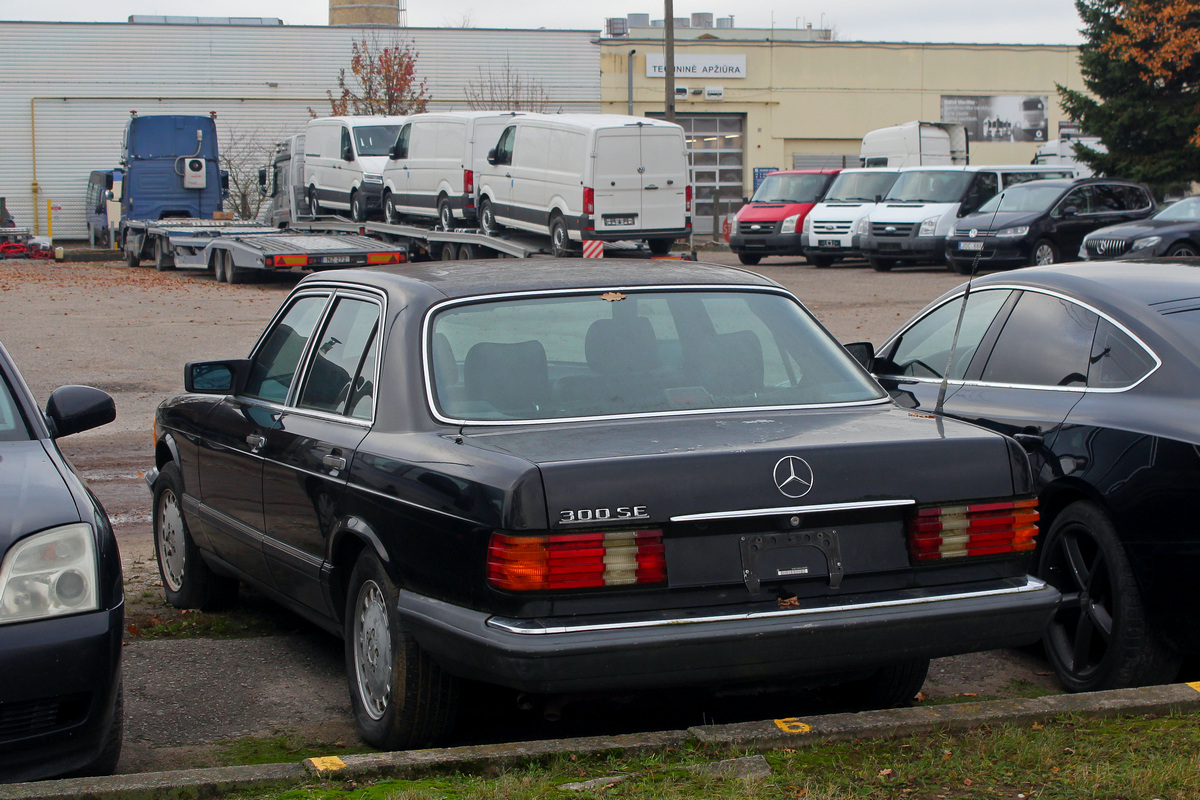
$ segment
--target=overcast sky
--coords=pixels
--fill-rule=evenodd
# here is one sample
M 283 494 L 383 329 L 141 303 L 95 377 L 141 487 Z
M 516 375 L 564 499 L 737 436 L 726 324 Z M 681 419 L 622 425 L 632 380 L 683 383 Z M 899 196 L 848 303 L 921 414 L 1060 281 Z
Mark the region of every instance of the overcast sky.
M 674 0 L 675 17 L 687 17 L 694 12 L 711 12 L 717 17 L 733 15 L 736 28 L 759 28 L 834 27 L 840 40 L 987 43 L 1080 44 L 1079 20 L 1072 0 L 1016 0 L 948 2 L 941 0 L 834 0 L 825 3 L 772 0 L 698 0 L 693 4 Z M 414 0 L 404 0 L 410 27 L 542 28 L 600 30 L 606 17 L 622 17 L 629 13 L 649 13 L 654 20 L 664 17 L 662 0 Z M 323 25 L 328 23 L 328 0 L 72 0 L 0 0 L 0 20 L 75 21 L 124 22 L 132 14 L 277 17 L 289 25 Z

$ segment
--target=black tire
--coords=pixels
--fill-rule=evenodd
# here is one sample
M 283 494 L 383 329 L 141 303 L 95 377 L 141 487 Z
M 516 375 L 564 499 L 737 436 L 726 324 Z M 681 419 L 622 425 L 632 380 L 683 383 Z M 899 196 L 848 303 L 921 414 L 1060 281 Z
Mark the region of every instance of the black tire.
M 482 197 L 480 203 L 479 216 L 480 226 L 484 233 L 491 236 L 498 235 L 503 228 L 496 222 L 492 203 L 488 197 Z
M 321 206 L 317 195 L 317 191 L 314 186 L 310 186 L 308 190 L 307 196 L 310 216 L 317 217 L 323 215 L 323 210 Z
M 169 245 L 162 237 L 156 236 L 153 240 L 153 248 L 155 268 L 159 271 L 167 271 L 175 269 L 174 255 L 169 251 Z
M 139 267 L 141 262 L 140 251 L 131 251 L 128 247 L 128 235 L 122 236 L 122 250 L 124 251 L 126 262 L 129 267 Z
M 672 238 L 655 238 L 647 240 L 650 251 L 653 256 L 665 256 L 669 254 L 673 245 L 675 240 Z
M 754 266 L 760 263 L 762 256 L 758 254 L 754 254 L 742 252 L 738 252 L 737 255 L 739 260 L 743 265 Z
M 458 246 L 457 251 L 457 260 L 472 260 L 479 257 L 475 246 L 469 243 L 463 243 Z
M 973 262 L 969 261 L 950 260 L 948 263 L 948 267 L 960 275 L 970 275 L 972 272 Z
M 925 683 L 930 663 L 929 659 L 917 659 L 885 665 L 866 678 L 842 685 L 838 690 L 850 705 L 858 709 L 896 708 L 910 706 Z
M 817 255 L 809 255 L 805 257 L 809 263 L 814 267 L 820 269 L 828 268 L 834 264 L 837 259 L 833 256 Z
M 153 529 L 156 558 L 167 601 L 177 608 L 214 610 L 229 606 L 236 598 L 238 589 L 238 580 L 215 574 L 204 560 L 189 531 L 182 510 L 182 478 L 178 467 L 172 462 L 163 467 L 153 487 Z
M 365 204 L 362 200 L 362 193 L 356 190 L 351 192 L 350 201 L 350 214 L 353 221 L 358 222 L 366 222 L 367 216 Z
M 393 204 L 393 199 L 391 191 L 383 193 L 382 204 L 384 219 L 386 223 L 393 225 L 399 224 L 399 216 Z
M 1191 258 L 1200 257 L 1200 248 L 1190 242 L 1185 241 L 1173 244 L 1164 254 L 1168 257 Z
M 224 277 L 226 282 L 230 284 L 237 284 L 244 283 L 246 279 L 246 271 L 235 266 L 233 262 L 233 254 L 229 251 L 224 251 Z
M 872 268 L 874 270 L 878 272 L 888 272 L 898 263 L 893 259 L 867 258 L 868 262 Z
M 454 261 L 457 257 L 457 247 L 452 243 L 444 243 L 441 245 L 439 257 L 441 261 Z
M 224 265 L 223 250 L 217 249 L 212 251 L 210 258 L 211 265 L 215 281 L 219 283 L 224 281 Z
M 453 231 L 455 228 L 455 219 L 451 208 L 448 199 L 444 197 L 440 197 L 438 201 L 438 217 L 439 223 L 444 231 Z
M 1177 675 L 1182 659 L 1165 644 L 1148 619 L 1132 571 L 1112 521 L 1104 511 L 1089 501 L 1076 501 L 1057 514 L 1042 544 L 1037 574 L 1064 595 L 1043 639 L 1047 657 L 1064 687 L 1071 692 L 1086 692 L 1156 684 L 1170 681 Z
M 344 620 L 345 658 L 349 692 L 355 720 L 362 738 L 370 745 L 386 751 L 435 746 L 444 741 L 453 728 L 457 711 L 459 692 L 458 680 L 441 669 L 409 634 L 398 613 L 398 590 L 372 551 L 367 550 L 360 555 L 350 575 Z
M 1047 239 L 1039 239 L 1034 244 L 1030 256 L 1030 266 L 1036 266 L 1057 263 L 1059 260 L 1059 253 L 1057 248 L 1054 243 Z
M 574 254 L 565 220 L 559 213 L 555 212 L 551 217 L 549 227 L 552 253 L 556 257 L 570 257 Z

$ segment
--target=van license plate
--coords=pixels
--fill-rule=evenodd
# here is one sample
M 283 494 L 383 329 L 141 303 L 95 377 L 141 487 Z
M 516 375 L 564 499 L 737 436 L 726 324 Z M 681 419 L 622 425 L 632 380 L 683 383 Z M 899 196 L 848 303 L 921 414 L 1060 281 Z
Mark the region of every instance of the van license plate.
M 983 248 L 983 242 L 979 241 L 972 241 L 968 242 L 959 242 L 959 250 L 974 251 L 981 251 Z
M 324 264 L 346 264 L 351 262 L 352 257 L 348 255 L 336 255 L 334 256 L 323 256 L 318 259 L 319 263 Z
M 630 215 L 604 215 L 602 219 L 607 226 L 633 226 L 636 222 L 636 216 Z
M 818 240 L 818 246 L 824 248 L 840 248 L 841 244 L 840 240 L 820 239 L 822 240 Z

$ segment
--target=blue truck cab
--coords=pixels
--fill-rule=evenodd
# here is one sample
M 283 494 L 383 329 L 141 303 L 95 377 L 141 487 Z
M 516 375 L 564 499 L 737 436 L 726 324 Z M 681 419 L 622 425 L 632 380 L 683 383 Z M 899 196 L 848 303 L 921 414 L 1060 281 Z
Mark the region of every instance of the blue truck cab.
M 156 115 L 138 116 L 135 111 L 126 125 L 122 150 L 124 181 L 121 199 L 121 220 L 158 220 L 172 218 L 210 219 L 221 209 L 227 179 L 220 170 L 215 115 Z

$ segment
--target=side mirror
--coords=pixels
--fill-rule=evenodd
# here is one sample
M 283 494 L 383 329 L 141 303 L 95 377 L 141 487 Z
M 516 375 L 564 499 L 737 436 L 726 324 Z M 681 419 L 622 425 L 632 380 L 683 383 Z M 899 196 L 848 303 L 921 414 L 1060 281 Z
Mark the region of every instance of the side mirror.
M 186 392 L 191 393 L 228 395 L 237 393 L 244 384 L 244 379 L 248 371 L 249 359 L 238 359 L 222 361 L 188 362 L 185 366 L 184 384 Z
M 265 190 L 267 182 L 267 170 L 264 168 L 260 168 L 258 171 L 258 183 L 261 188 Z
M 113 190 L 110 189 L 105 191 L 104 195 L 104 199 L 108 201 L 114 201 L 116 198 L 114 194 Z
M 488 152 L 486 160 L 491 165 L 496 165 L 497 161 L 497 156 L 496 149 L 492 147 Z
M 52 436 L 58 438 L 98 427 L 113 421 L 116 417 L 115 402 L 109 394 L 93 387 L 76 385 L 61 386 L 52 392 L 47 402 L 46 415 L 50 424 Z
M 388 158 L 391 160 L 396 160 L 400 158 L 397 146 L 392 146 L 388 151 Z
M 1075 206 L 1066 206 L 1062 212 L 1064 217 L 1072 217 L 1078 215 L 1078 208 Z
M 351 146 L 347 145 L 347 146 L 343 148 L 341 156 L 343 161 L 350 162 L 354 162 L 354 154 L 353 150 Z
M 862 366 L 869 372 L 871 372 L 875 353 L 872 342 L 856 342 L 843 345 L 848 353 Z

